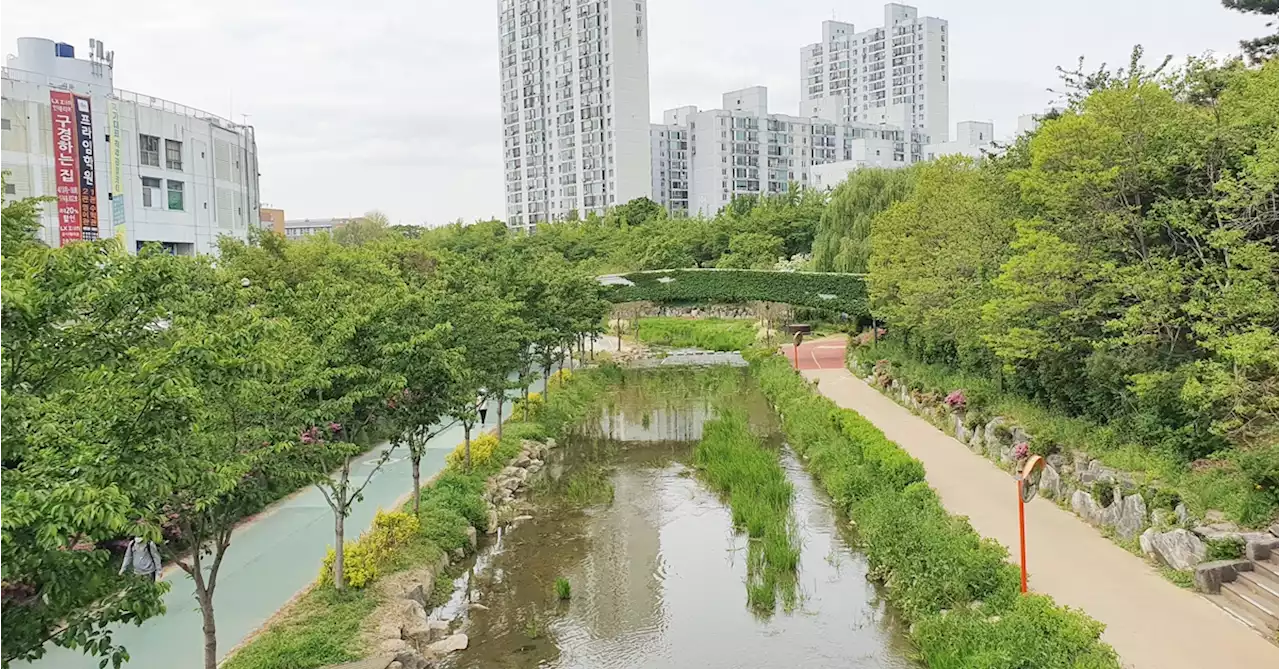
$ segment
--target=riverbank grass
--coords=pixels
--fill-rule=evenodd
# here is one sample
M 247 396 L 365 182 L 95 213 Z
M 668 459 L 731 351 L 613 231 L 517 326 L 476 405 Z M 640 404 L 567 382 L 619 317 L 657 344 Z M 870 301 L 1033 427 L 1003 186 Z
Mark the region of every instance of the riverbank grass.
M 667 317 L 648 317 L 639 319 L 636 338 L 641 343 L 679 348 L 696 348 L 715 351 L 738 351 L 748 348 L 756 341 L 756 327 L 752 321 L 743 319 L 698 319 Z
M 748 605 L 757 612 L 772 613 L 780 596 L 786 609 L 793 607 L 796 599 L 796 572 L 800 550 L 790 509 L 794 491 L 779 462 L 777 452 L 766 448 L 750 430 L 745 411 L 721 411 L 718 417 L 703 426 L 703 437 L 694 450 L 693 461 L 702 479 L 726 500 L 731 510 L 733 526 L 748 536 L 747 573 Z

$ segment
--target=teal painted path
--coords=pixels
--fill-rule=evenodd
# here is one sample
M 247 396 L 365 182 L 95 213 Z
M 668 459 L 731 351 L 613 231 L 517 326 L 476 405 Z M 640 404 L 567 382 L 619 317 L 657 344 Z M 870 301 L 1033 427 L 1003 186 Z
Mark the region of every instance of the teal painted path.
M 269 618 L 296 593 L 316 579 L 325 554 L 333 542 L 333 513 L 314 485 L 293 495 L 237 529 L 223 562 L 214 599 L 220 658 Z M 129 669 L 183 669 L 203 666 L 202 621 L 195 598 L 193 581 L 183 571 L 171 568 L 163 579 L 172 585 L 165 598 L 167 613 L 137 626 L 124 626 L 115 631 L 114 638 L 130 652 Z M 397 449 L 365 488 L 363 501 L 355 504 L 346 524 L 346 537 L 353 538 L 368 528 L 377 508 L 391 508 L 397 500 L 411 492 L 412 482 L 407 450 Z M 463 440 L 462 426 L 453 424 L 430 442 L 420 467 L 424 481 L 444 467 L 445 456 Z M 99 660 L 68 649 L 51 647 L 45 657 L 35 663 L 13 665 L 41 669 L 97 669 Z M 352 482 L 363 481 L 378 460 L 381 445 L 353 463 Z M 485 429 L 494 427 L 495 413 L 491 407 Z M 510 416 L 509 403 L 502 414 Z

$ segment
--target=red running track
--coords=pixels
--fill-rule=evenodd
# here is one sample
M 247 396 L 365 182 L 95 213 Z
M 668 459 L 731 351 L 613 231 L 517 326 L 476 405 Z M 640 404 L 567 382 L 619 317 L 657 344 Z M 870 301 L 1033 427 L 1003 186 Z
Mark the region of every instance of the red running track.
M 800 370 L 843 369 L 845 365 L 845 353 L 846 339 L 841 336 L 802 342 L 797 355 L 794 345 L 783 346 L 779 349 L 795 367 Z

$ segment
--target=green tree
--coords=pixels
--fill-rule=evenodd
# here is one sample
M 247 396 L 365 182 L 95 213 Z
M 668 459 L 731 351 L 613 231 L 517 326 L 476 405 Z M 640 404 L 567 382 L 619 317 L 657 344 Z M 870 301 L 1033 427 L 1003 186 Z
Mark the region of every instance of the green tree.
M 85 651 L 118 664 L 128 659 L 127 650 L 112 641 L 111 626 L 120 623 L 138 623 L 164 611 L 160 597 L 167 585 L 116 576 L 106 542 L 137 533 L 152 491 L 124 474 L 158 467 L 143 455 L 148 449 L 163 447 L 172 437 L 173 416 L 186 400 L 172 384 L 148 384 L 133 352 L 166 347 L 164 326 L 191 289 L 195 265 L 187 259 L 147 251 L 136 257 L 116 253 L 114 241 L 78 243 L 56 250 L 33 244 L 16 254 L 7 249 L 3 264 L 3 347 L 2 436 L 2 552 L 4 661 L 42 657 L 46 643 Z
M 382 211 L 372 210 L 362 216 L 352 220 L 334 230 L 333 237 L 339 243 L 346 246 L 363 246 L 378 241 L 390 239 L 396 237 L 396 232 L 390 225 L 388 217 Z
M 783 255 L 783 241 L 777 237 L 768 234 L 753 232 L 745 232 L 734 235 L 729 241 L 729 253 L 721 256 L 716 267 L 734 269 L 770 269 Z
M 55 201 L 50 197 L 43 198 L 29 198 L 6 201 L 0 211 L 0 221 L 3 225 L 0 229 L 0 253 L 3 257 L 16 256 L 28 246 L 41 243 L 38 237 L 40 212 L 45 203 Z M 0 175 L 0 186 L 8 182 L 8 171 Z
M 834 190 L 821 216 L 813 245 L 814 268 L 818 271 L 830 271 L 854 273 L 866 273 L 871 250 L 870 239 L 873 219 L 890 206 L 906 197 L 913 186 L 914 171 L 910 169 L 872 169 L 857 170 Z
M 1241 41 L 1240 45 L 1252 62 L 1259 63 L 1275 56 L 1277 51 L 1278 38 L 1274 31 L 1265 36 Z M 1280 3 L 1275 0 L 1222 0 L 1223 7 L 1243 13 L 1258 14 L 1265 16 L 1274 17 L 1280 9 Z M 1272 19 L 1265 24 L 1269 28 L 1273 28 L 1276 20 Z

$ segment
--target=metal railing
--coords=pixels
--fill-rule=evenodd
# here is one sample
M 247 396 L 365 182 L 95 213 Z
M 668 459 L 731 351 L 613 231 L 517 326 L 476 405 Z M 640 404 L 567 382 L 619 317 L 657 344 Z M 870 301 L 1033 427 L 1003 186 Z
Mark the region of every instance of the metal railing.
M 112 88 L 112 96 L 117 99 L 160 110 L 210 121 L 228 130 L 241 131 L 251 126 L 237 123 L 226 118 L 206 111 L 157 97 L 117 88 Z M 61 79 L 37 72 L 9 67 L 0 67 L 0 78 L 30 83 L 47 85 L 52 88 L 65 89 L 74 84 L 93 85 L 101 85 L 97 82 L 75 81 Z

